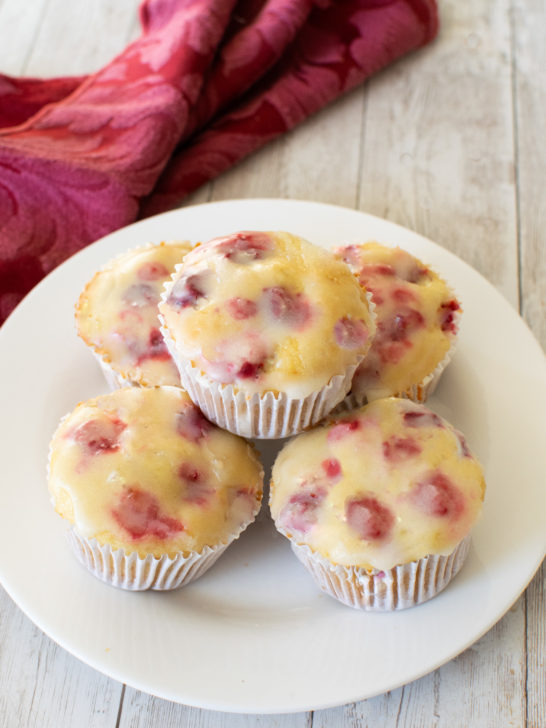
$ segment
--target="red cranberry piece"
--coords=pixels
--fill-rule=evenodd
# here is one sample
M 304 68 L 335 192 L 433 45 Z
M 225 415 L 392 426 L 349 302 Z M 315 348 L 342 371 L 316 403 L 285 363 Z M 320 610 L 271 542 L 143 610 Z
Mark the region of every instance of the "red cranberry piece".
M 384 298 L 382 294 L 382 290 L 378 287 L 369 285 L 361 280 L 361 285 L 365 286 L 367 292 L 370 293 L 373 302 L 378 306 L 384 303 Z
M 118 419 L 93 419 L 79 426 L 74 433 L 74 440 L 81 445 L 87 454 L 92 455 L 115 452 L 120 448 L 119 438 L 121 434 L 126 427 L 125 423 Z
M 204 474 L 189 463 L 182 463 L 178 472 L 180 477 L 184 482 L 185 487 L 184 494 L 184 500 L 202 506 L 206 505 L 209 499 L 214 493 L 214 488 L 210 484 L 206 482 Z
M 324 460 L 321 464 L 323 469 L 327 477 L 334 480 L 337 480 L 341 477 L 342 471 L 341 465 L 338 459 L 334 458 Z
M 137 269 L 137 275 L 140 280 L 147 281 L 154 281 L 167 278 L 169 275 L 169 271 L 166 266 L 159 262 L 145 262 Z
M 123 301 L 131 306 L 140 307 L 144 307 L 158 304 L 159 298 L 155 288 L 145 283 L 132 284 L 123 294 Z
M 152 328 L 150 332 L 148 343 L 151 357 L 162 356 L 166 353 L 166 349 L 162 334 L 158 328 Z
M 404 438 L 394 436 L 383 442 L 383 454 L 385 458 L 391 462 L 397 463 L 403 461 L 420 453 L 422 449 L 415 439 L 410 437 Z
M 179 476 L 183 479 L 189 482 L 202 482 L 204 477 L 202 473 L 196 468 L 190 464 L 185 462 L 180 465 L 179 470 Z
M 245 361 L 238 370 L 236 374 L 237 377 L 243 379 L 257 379 L 260 375 L 263 370 L 264 366 L 264 362 L 255 362 Z
M 439 416 L 429 410 L 419 411 L 411 410 L 404 413 L 403 420 L 405 425 L 411 427 L 443 427 L 443 424 Z
M 332 443 L 337 442 L 356 430 L 360 429 L 360 420 L 343 420 L 338 422 L 332 423 L 331 429 L 329 431 L 327 437 L 327 442 Z
M 334 327 L 334 336 L 339 346 L 346 349 L 354 349 L 362 347 L 366 342 L 370 333 L 362 320 L 355 320 L 344 317 L 337 321 Z
M 326 495 L 326 490 L 320 487 L 314 489 L 308 486 L 292 496 L 281 512 L 279 518 L 281 524 L 285 529 L 297 531 L 301 533 L 306 533 L 317 522 L 317 510 L 320 506 Z
M 433 471 L 420 482 L 415 485 L 411 491 L 410 498 L 414 505 L 428 515 L 452 519 L 457 519 L 462 513 L 464 509 L 464 499 L 461 493 L 450 479 L 440 471 Z
M 177 309 L 181 309 L 194 306 L 200 299 L 206 297 L 203 289 L 204 275 L 200 273 L 196 273 L 179 279 L 175 282 L 167 299 L 168 304 Z
M 146 348 L 143 349 L 142 343 L 139 339 L 127 340 L 126 345 L 128 350 L 133 356 L 138 366 L 142 365 L 145 361 L 150 359 L 166 361 L 170 359 L 170 355 L 164 342 L 163 337 L 159 329 L 153 327 L 150 331 Z
M 455 313 L 456 312 L 461 310 L 459 303 L 454 299 L 441 305 L 439 314 L 440 320 L 440 324 L 442 331 L 448 331 L 455 335 L 457 329 Z
M 412 343 L 408 340 L 398 341 L 381 341 L 381 338 L 376 344 L 375 349 L 381 360 L 385 364 L 397 364 L 402 358 L 408 349 L 412 347 Z
M 116 507 L 111 512 L 119 525 L 130 534 L 131 538 L 137 540 L 147 536 L 163 539 L 171 537 L 184 530 L 182 523 L 174 518 L 161 514 L 157 498 L 152 494 L 132 486 L 125 488 Z
M 380 263 L 367 263 L 362 266 L 361 271 L 361 277 L 367 278 L 369 276 L 395 276 L 395 271 L 394 267 L 388 264 Z
M 413 303 L 416 299 L 415 294 L 410 290 L 406 288 L 397 288 L 392 291 L 391 296 L 393 300 L 397 303 L 402 304 L 408 304 Z
M 257 306 L 255 302 L 249 299 L 238 297 L 230 298 L 226 303 L 226 307 L 230 315 L 237 320 L 243 320 L 255 316 L 257 312 Z
M 307 324 L 311 315 L 309 304 L 302 293 L 293 293 L 281 286 L 264 289 L 265 302 L 267 307 L 274 319 L 300 330 Z
M 395 341 L 400 341 L 405 339 L 414 331 L 424 326 L 425 320 L 423 316 L 419 311 L 409 308 L 397 312 L 390 323 L 388 331 L 391 339 Z
M 413 265 L 409 266 L 407 270 L 405 270 L 403 275 L 400 273 L 400 277 L 411 283 L 418 283 L 423 277 L 428 275 L 428 269 L 415 263 Z
M 255 232 L 241 232 L 219 241 L 218 248 L 223 252 L 225 257 L 233 263 L 242 264 L 247 264 L 265 258 L 271 247 L 271 241 L 270 237 L 267 233 Z
M 170 357 L 161 332 L 156 328 L 151 328 L 146 351 L 138 357 L 137 364 L 141 364 L 145 360 L 149 359 L 168 360 Z
M 193 442 L 197 442 L 208 435 L 213 426 L 204 416 L 200 409 L 193 405 L 188 405 L 184 410 L 176 414 L 176 430 L 180 435 Z
M 391 511 L 372 496 L 360 496 L 362 497 L 348 499 L 345 504 L 345 514 L 347 523 L 358 535 L 361 539 L 373 541 L 382 540 L 388 537 L 394 524 L 394 517 Z

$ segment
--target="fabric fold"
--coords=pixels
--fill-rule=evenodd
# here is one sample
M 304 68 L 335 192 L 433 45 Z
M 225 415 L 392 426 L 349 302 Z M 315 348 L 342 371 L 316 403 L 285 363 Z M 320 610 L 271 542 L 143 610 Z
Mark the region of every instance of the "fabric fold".
M 430 41 L 438 30 L 435 0 L 197 0 L 146 0 L 140 7 L 142 34 L 105 67 L 90 76 L 47 80 L 0 77 L 0 322 L 40 278 L 80 248 L 139 217 L 169 209 L 193 190 L 298 123 L 396 58 Z

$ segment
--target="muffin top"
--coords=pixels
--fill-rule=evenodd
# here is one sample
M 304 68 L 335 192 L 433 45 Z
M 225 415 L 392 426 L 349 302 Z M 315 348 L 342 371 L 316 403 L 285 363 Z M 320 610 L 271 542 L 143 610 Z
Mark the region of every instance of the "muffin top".
M 167 243 L 142 247 L 115 258 L 95 274 L 82 293 L 76 307 L 76 319 L 79 336 L 90 346 L 117 372 L 129 382 L 134 382 L 144 386 L 159 385 L 181 385 L 178 372 L 166 348 L 159 327 L 157 307 L 164 283 L 172 274 L 176 265 L 192 247 L 188 242 Z
M 420 384 L 446 356 L 457 333 L 457 324 L 461 308 L 449 287 L 428 267 L 404 250 L 370 242 L 365 244 L 340 247 L 335 252 L 336 256 L 347 263 L 360 282 L 371 294 L 377 318 L 377 331 L 366 359 L 359 366 L 353 380 L 352 391 L 360 401 L 404 393 L 411 386 Z
M 282 449 L 273 467 L 270 504 L 272 515 L 279 530 L 297 543 L 304 544 L 336 564 L 382 570 L 419 559 L 429 554 L 449 554 L 468 533 L 481 511 L 485 485 L 481 467 L 470 452 L 462 435 L 446 421 L 423 406 L 404 399 L 389 398 L 376 401 L 297 436 Z
M 229 542 L 255 517 L 261 501 L 263 472 L 255 453 L 246 441 L 211 424 L 194 405 L 182 388 L 180 387 L 126 388 L 79 404 L 73 412 L 62 420 L 51 442 L 49 487 L 55 509 L 71 522 L 82 536 L 140 555 L 200 551 L 205 547 Z
M 367 352 L 375 327 L 365 294 L 345 265 L 325 250 L 287 232 L 241 232 L 210 241 L 197 247 L 186 257 L 167 287 L 159 308 L 176 351 L 181 360 L 190 362 L 210 378 L 223 384 L 232 384 L 251 394 L 255 392 L 284 392 L 293 397 L 303 397 L 326 386 L 334 375 L 343 374 L 349 366 L 354 366 Z

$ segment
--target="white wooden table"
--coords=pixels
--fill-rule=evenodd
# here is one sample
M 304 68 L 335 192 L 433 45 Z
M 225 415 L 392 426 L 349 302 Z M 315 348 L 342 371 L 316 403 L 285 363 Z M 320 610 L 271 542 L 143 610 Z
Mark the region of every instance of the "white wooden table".
M 543 191 L 546 162 L 544 135 L 546 108 L 546 4 L 538 0 L 446 0 L 441 3 L 442 30 L 435 44 L 397 63 L 343 99 L 193 195 L 185 204 L 238 197 L 285 197 L 315 200 L 361 209 L 399 223 L 429 237 L 466 260 L 492 282 L 523 316 L 544 347 L 546 343 L 545 292 L 546 198 Z M 337 709 L 278 716 L 245 716 L 194 709 L 151 697 L 99 674 L 56 646 L 30 622 L 0 587 L 0 727 L 70 727 L 130 728 L 189 726 L 280 726 L 288 728 L 333 726 L 344 728 L 351 726 L 546 727 L 544 563 L 526 592 L 492 630 L 459 657 L 424 678 L 379 697 Z M 10 74 L 47 76 L 84 73 L 100 67 L 138 33 L 137 0 L 0 0 L 0 70 Z

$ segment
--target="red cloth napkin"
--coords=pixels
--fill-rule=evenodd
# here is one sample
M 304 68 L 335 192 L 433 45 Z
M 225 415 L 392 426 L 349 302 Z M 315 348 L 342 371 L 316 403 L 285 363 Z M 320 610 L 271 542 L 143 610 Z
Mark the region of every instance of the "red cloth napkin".
M 180 202 L 185 195 L 296 124 L 401 55 L 430 41 L 438 30 L 435 0 L 146 0 L 140 7 L 142 34 L 105 68 L 87 77 L 52 79 L 16 79 L 0 75 L 0 322 L 28 290 L 60 262 L 85 245 L 141 216 L 161 212 Z

